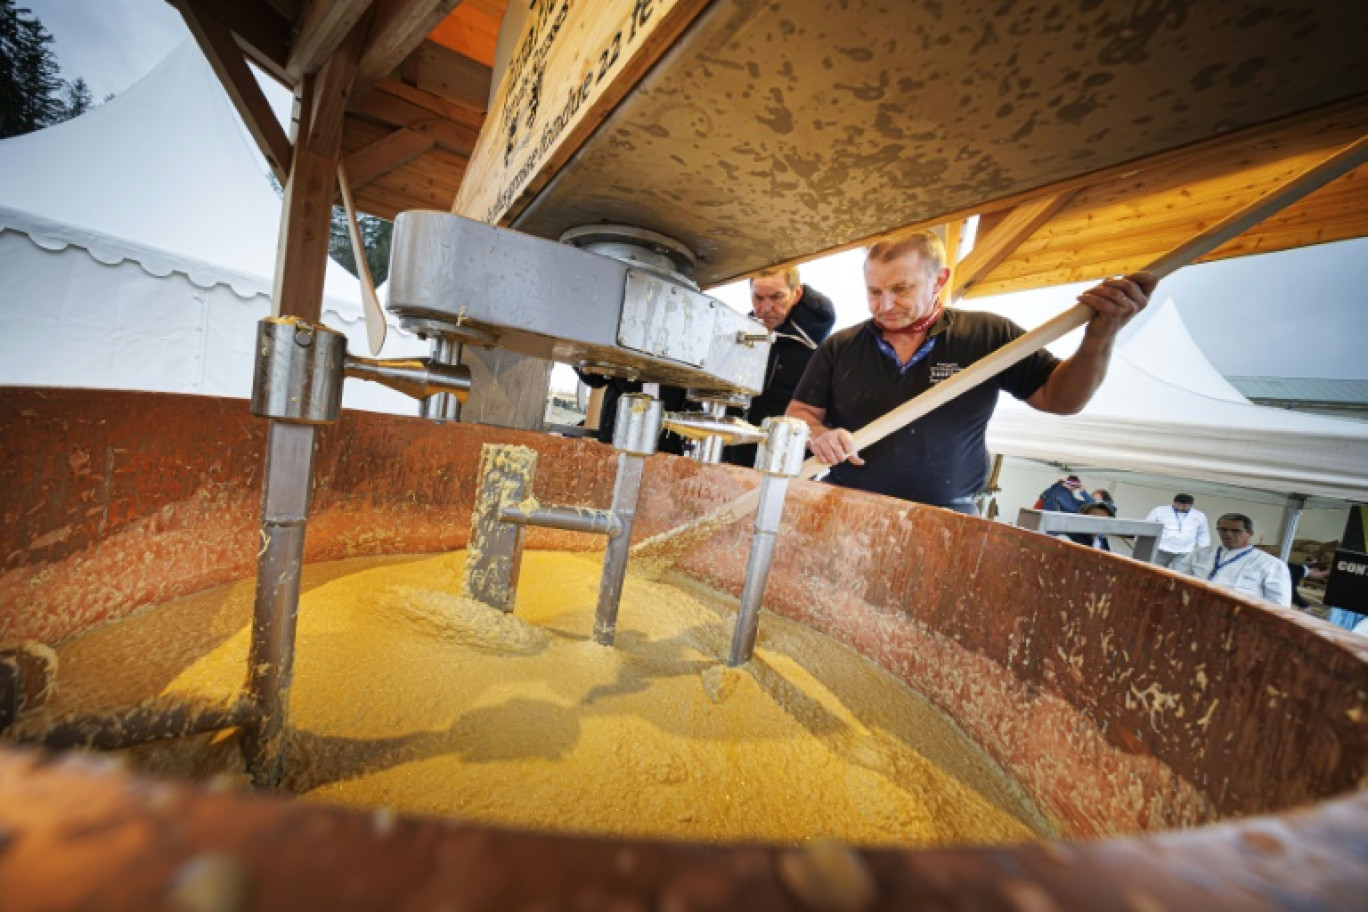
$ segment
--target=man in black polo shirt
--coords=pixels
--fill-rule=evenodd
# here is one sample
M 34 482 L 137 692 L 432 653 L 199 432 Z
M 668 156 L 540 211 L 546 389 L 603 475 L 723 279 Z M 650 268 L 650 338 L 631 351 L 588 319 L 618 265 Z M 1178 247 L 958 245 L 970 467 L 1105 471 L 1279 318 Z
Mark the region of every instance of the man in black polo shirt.
M 761 271 L 749 280 L 754 314 L 775 336 L 767 362 L 765 383 L 761 394 L 753 399 L 744 417 L 758 427 L 765 418 L 784 415 L 810 358 L 820 344 L 829 334 L 835 321 L 834 306 L 824 294 L 801 282 L 797 267 Z M 756 445 L 726 447 L 722 458 L 730 464 L 753 466 L 756 456 Z
M 1106 280 L 1077 299 L 1095 310 L 1078 351 L 1064 362 L 1042 350 L 859 453 L 850 434 L 1023 334 L 1022 328 L 997 315 L 943 308 L 938 298 L 949 277 L 943 244 L 933 232 L 923 231 L 883 240 L 868 248 L 865 275 L 871 320 L 832 335 L 812 357 L 786 414 L 806 420 L 813 435 L 809 446 L 817 460 L 832 466 L 829 482 L 974 514 L 973 498 L 986 480 L 989 464 L 984 434 L 1001 389 L 1039 410 L 1057 414 L 1075 414 L 1084 407 L 1103 380 L 1117 332 L 1147 304 L 1157 279 L 1146 273 Z

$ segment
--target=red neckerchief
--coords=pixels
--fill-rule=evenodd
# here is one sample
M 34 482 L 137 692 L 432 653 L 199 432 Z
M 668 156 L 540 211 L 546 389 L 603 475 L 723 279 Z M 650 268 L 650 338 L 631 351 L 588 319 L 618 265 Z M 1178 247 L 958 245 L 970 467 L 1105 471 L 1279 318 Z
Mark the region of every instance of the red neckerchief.
M 895 335 L 918 335 L 930 328 L 942 314 L 943 309 L 938 298 L 931 313 L 925 317 L 912 323 L 905 327 L 894 329 L 885 328 L 877 319 L 873 320 L 875 326 L 884 336 Z

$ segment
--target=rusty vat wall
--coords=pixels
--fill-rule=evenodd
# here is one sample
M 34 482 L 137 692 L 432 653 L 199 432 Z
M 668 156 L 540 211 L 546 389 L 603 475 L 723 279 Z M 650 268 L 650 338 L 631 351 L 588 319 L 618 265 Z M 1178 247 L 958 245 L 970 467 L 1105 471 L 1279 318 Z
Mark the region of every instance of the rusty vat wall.
M 809 484 L 793 490 L 765 603 L 858 649 L 913 686 L 951 715 L 1025 786 L 1064 833 L 1086 837 L 1195 824 L 1225 817 L 1282 809 L 1358 788 L 1368 775 L 1368 642 L 1295 611 L 1264 606 L 1159 569 L 1015 528 L 856 492 Z M 697 545 L 679 566 L 690 577 L 738 592 L 748 530 L 739 525 Z
M 830 633 L 878 661 L 949 712 L 1015 777 L 1067 836 L 1086 836 L 1203 822 L 1215 817 L 1278 810 L 1351 792 L 1366 775 L 1368 652 L 1356 640 L 1286 611 L 1264 608 L 1160 571 L 1015 529 L 822 485 L 795 485 L 766 604 Z M 0 640 L 35 638 L 51 643 L 147 604 L 248 575 L 254 560 L 263 425 L 237 401 L 146 394 L 13 389 L 0 394 L 0 507 L 5 563 L 0 580 Z M 440 427 L 421 420 L 349 413 L 320 439 L 318 490 L 307 555 L 314 561 L 368 553 L 422 552 L 462 546 L 468 531 L 472 473 L 483 441 L 526 442 L 540 450 L 537 490 L 567 501 L 605 507 L 611 495 L 613 455 L 596 444 L 482 427 Z M 754 485 L 752 473 L 658 456 L 650 461 L 638 528 L 643 538 L 703 513 Z M 741 523 L 688 550 L 680 568 L 687 576 L 735 593 L 741 582 L 749 524 Z M 8 754 L 0 762 L 10 794 L 69 775 Z M 1312 830 L 1364 801 L 1354 796 L 1311 813 Z M 596 547 L 594 538 L 543 532 L 541 547 Z M 1362 825 L 1346 845 L 1363 881 L 1368 825 Z M 0 825 L 34 826 L 33 815 L 9 818 L 0 810 Z M 1210 837 L 1230 859 L 1230 832 Z M 106 787 L 125 795 L 141 787 L 111 780 Z M 0 879 L 10 874 L 0 837 Z
M 0 640 L 36 639 L 53 645 L 99 622 L 125 616 L 134 609 L 253 574 L 257 548 L 261 468 L 266 422 L 251 416 L 244 401 L 206 397 L 49 389 L 9 389 L 0 394 L 0 519 Z M 307 560 L 322 561 L 363 554 L 427 552 L 464 547 L 469 529 L 473 478 L 483 441 L 535 443 L 540 451 L 537 490 L 572 492 L 581 504 L 609 505 L 615 462 L 606 447 L 485 426 L 476 432 L 445 428 L 420 419 L 347 411 L 339 425 L 320 431 L 313 516 L 308 530 Z M 532 545 L 572 549 L 598 546 L 593 537 L 533 529 Z

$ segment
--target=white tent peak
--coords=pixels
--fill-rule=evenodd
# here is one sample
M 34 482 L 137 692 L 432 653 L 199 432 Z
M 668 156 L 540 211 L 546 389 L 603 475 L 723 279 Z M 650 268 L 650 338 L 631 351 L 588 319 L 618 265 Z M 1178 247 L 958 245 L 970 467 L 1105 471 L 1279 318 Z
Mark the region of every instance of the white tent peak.
M 1200 395 L 1225 401 L 1249 404 L 1247 399 L 1219 373 L 1193 338 L 1172 297 L 1167 297 L 1159 307 L 1154 308 L 1142 325 L 1138 326 L 1118 348 L 1116 357 L 1126 361 L 1137 370 L 1163 383 Z
M 267 179 L 264 160 L 249 140 L 228 97 L 196 45 L 187 39 L 130 89 L 77 118 L 40 131 L 0 142 L 0 205 L 87 232 L 81 237 L 63 238 L 48 231 L 44 247 L 64 240 L 79 245 L 91 232 L 161 252 L 157 255 L 124 254 L 158 276 L 174 271 L 195 275 L 196 284 L 213 281 L 231 285 L 244 297 L 261 289 L 241 286 L 240 275 L 268 278 L 274 275 L 281 203 Z M 325 294 L 359 301 L 357 280 L 329 259 Z M 215 264 L 224 268 L 223 275 L 211 275 L 201 264 Z M 176 256 L 197 262 L 198 268 L 178 267 Z M 26 224 L 0 225 L 26 231 Z
M 32 134 L 0 141 L 0 356 L 0 383 L 128 389 L 245 397 L 250 393 L 259 320 L 270 314 L 282 201 L 267 181 L 265 163 L 248 137 L 225 93 L 195 46 L 186 42 L 120 96 L 74 120 Z M 366 349 L 358 281 L 329 259 L 321 311 L 323 322 L 345 334 L 353 352 Z M 377 384 L 352 381 L 343 387 L 344 407 L 413 414 L 413 400 Z M 393 322 L 382 357 L 411 357 L 425 353 L 428 345 Z

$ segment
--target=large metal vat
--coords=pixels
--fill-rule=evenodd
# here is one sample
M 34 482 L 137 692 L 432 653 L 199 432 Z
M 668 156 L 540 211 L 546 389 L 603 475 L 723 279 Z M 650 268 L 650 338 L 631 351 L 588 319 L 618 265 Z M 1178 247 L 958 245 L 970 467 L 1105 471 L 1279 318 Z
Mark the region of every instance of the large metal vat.
M 806 906 L 816 908 L 1364 908 L 1368 881 L 1368 643 L 1290 611 L 1263 607 L 1152 568 L 1005 526 L 853 492 L 800 482 L 792 491 L 766 605 L 854 646 L 943 708 L 1021 784 L 1066 840 L 1014 848 L 837 854 L 759 846 L 729 848 L 550 836 L 364 813 L 138 779 L 119 771 L 16 749 L 0 750 L 0 901 L 6 907 L 155 908 L 195 871 L 229 870 L 240 888 L 215 895 L 257 907 L 678 908 Z M 0 642 L 32 639 L 52 644 L 141 607 L 249 575 L 254 567 L 264 426 L 238 401 L 139 393 L 12 389 L 0 393 Z M 614 454 L 598 444 L 490 428 L 348 412 L 321 435 L 314 517 L 308 529 L 308 560 L 455 549 L 465 545 L 481 443 L 526 443 L 543 453 L 537 485 L 569 502 L 605 507 L 611 498 Z M 661 456 L 649 462 L 636 533 L 640 539 L 697 517 L 757 484 L 753 473 Z M 678 570 L 735 594 L 741 589 L 749 526 L 740 522 L 689 551 Z M 584 548 L 601 543 L 572 533 L 535 530 L 530 547 Z

